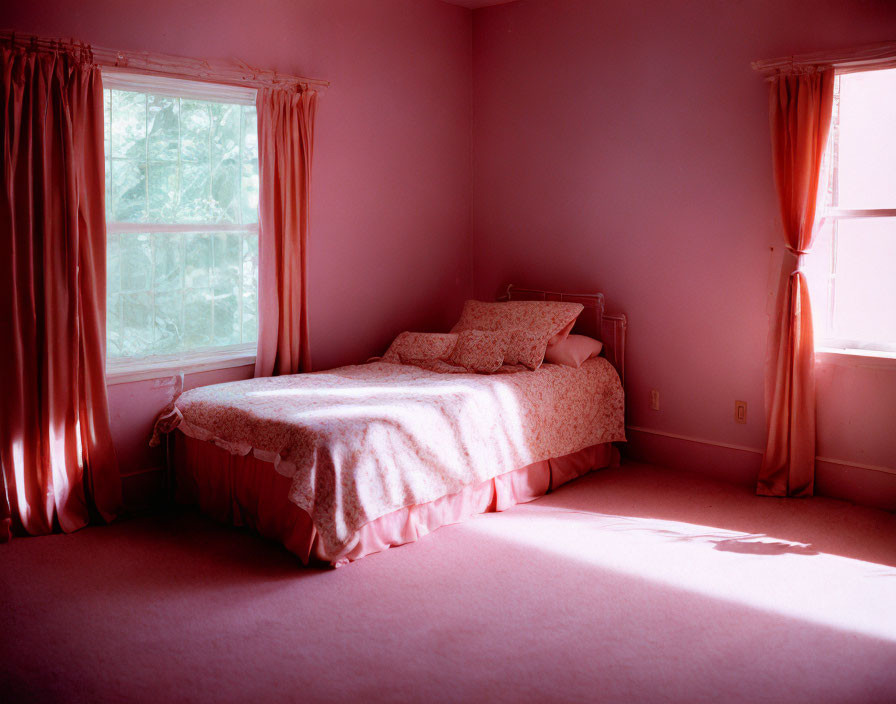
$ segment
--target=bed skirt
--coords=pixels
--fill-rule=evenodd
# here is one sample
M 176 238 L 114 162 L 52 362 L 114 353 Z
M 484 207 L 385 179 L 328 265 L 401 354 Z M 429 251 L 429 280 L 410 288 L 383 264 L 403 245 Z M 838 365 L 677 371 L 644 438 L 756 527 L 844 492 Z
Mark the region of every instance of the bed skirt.
M 169 435 L 171 461 L 176 483 L 176 500 L 180 503 L 198 505 L 203 513 L 223 523 L 248 527 L 265 537 L 280 542 L 306 565 L 319 560 L 339 567 L 369 554 L 414 541 L 442 526 L 460 522 L 475 514 L 505 510 L 516 504 L 531 501 L 591 470 L 618 464 L 618 450 L 610 443 L 596 445 L 572 454 L 532 464 L 428 503 L 407 507 L 381 517 L 363 526 L 352 543 L 338 554 L 327 554 L 307 513 L 288 500 L 291 479 L 278 473 L 272 464 L 251 455 L 237 456 L 208 442 L 195 439 L 176 431 Z

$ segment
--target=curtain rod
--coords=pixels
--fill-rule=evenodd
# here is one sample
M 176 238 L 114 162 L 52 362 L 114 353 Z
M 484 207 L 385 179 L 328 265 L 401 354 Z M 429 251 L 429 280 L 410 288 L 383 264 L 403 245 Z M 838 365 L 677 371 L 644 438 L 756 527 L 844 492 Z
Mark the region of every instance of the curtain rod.
M 0 30 L 0 40 L 14 46 L 29 47 L 49 51 L 63 49 L 90 52 L 96 65 L 141 73 L 148 73 L 170 77 L 254 87 L 279 87 L 293 85 L 323 87 L 329 87 L 330 81 L 286 74 L 271 70 L 255 68 L 241 61 L 212 61 L 157 53 L 116 50 L 91 45 L 72 39 L 52 39 L 23 34 L 10 30 Z
M 798 69 L 825 66 L 834 67 L 838 73 L 846 73 L 863 70 L 891 68 L 896 67 L 896 40 L 846 49 L 816 52 L 751 62 L 752 69 L 770 77 L 778 73 L 784 73 Z

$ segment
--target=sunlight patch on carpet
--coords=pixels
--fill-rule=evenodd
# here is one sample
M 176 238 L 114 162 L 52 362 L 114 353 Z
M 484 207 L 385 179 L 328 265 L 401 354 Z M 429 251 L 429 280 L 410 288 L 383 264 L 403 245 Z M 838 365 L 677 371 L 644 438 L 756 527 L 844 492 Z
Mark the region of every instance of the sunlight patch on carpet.
M 613 515 L 530 505 L 524 510 L 482 517 L 467 524 L 471 530 L 602 568 L 781 615 L 843 630 L 896 641 L 896 568 L 821 552 L 808 544 L 781 539 L 771 535 L 748 533 L 668 520 Z

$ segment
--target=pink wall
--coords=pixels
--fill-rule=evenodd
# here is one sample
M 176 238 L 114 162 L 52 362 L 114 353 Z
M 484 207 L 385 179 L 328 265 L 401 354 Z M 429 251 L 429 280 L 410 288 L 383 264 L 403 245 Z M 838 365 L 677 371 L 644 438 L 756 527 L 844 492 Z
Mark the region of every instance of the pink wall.
M 780 248 L 780 232 L 772 182 L 765 83 L 750 68 L 751 60 L 890 39 L 896 34 L 896 4 L 888 0 L 593 2 L 585 0 L 523 0 L 473 13 L 474 122 L 473 229 L 475 291 L 487 297 L 506 281 L 549 287 L 606 291 L 610 307 L 626 311 L 630 320 L 627 366 L 629 423 L 650 430 L 747 448 L 743 450 L 691 443 L 668 437 L 631 432 L 634 452 L 676 466 L 685 466 L 743 481 L 753 481 L 764 442 L 764 365 L 772 246 Z M 896 402 L 896 362 L 870 369 L 852 365 L 827 365 L 819 370 L 819 455 L 896 469 L 896 435 L 891 431 Z M 890 481 L 890 500 L 896 509 L 896 476 L 851 469 L 856 481 Z M 733 421 L 734 399 L 748 401 L 748 424 Z M 649 410 L 649 389 L 660 390 L 661 410 Z M 848 482 L 839 482 L 841 496 L 848 494 Z
M 470 290 L 469 227 L 470 207 L 471 11 L 432 0 L 256 0 L 251 2 L 228 0 L 125 2 L 118 0 L 45 0 L 0 3 L 0 27 L 49 36 L 75 37 L 102 46 L 212 58 L 238 58 L 257 66 L 325 78 L 333 83 L 319 101 L 312 187 L 312 228 L 309 281 L 312 360 L 317 369 L 358 361 L 381 352 L 396 333 L 409 328 L 436 329 L 451 326 Z M 158 465 L 161 456 L 144 448 L 151 418 L 169 400 L 168 380 L 111 387 L 113 429 L 124 473 Z M 234 370 L 196 377 L 206 383 L 233 378 Z

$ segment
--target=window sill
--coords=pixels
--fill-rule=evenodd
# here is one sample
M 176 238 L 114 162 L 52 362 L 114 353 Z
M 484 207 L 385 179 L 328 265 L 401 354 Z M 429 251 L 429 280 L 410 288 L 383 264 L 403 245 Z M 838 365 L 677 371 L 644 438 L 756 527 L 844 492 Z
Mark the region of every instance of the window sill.
M 846 366 L 853 366 L 896 369 L 896 352 L 855 349 L 847 349 L 827 347 L 817 347 L 815 351 L 816 355 L 816 362 L 824 364 L 834 364 Z
M 209 351 L 174 357 L 158 357 L 146 359 L 119 359 L 107 361 L 106 370 L 106 386 L 173 376 L 245 366 L 254 365 L 256 358 L 256 344 L 238 346 L 214 352 Z

